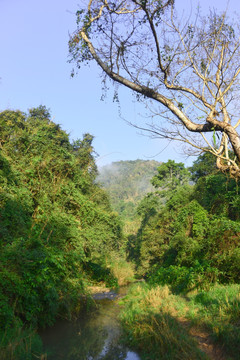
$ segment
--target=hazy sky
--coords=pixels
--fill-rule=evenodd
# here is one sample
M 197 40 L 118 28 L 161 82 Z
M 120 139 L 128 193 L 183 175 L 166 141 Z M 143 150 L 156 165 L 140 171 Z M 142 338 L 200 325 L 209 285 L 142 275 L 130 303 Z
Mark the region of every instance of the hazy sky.
M 158 139 L 153 140 L 138 134 L 136 129 L 127 125 L 119 115 L 118 106 L 112 102 L 112 96 L 111 91 L 105 100 L 101 102 L 102 86 L 100 76 L 100 71 L 97 66 L 93 64 L 89 67 L 83 67 L 75 78 L 70 77 L 72 65 L 68 63 L 68 44 L 69 34 L 75 30 L 75 13 L 81 0 L 0 0 L 0 98 L 0 111 L 7 109 L 19 109 L 23 111 L 41 104 L 50 109 L 55 122 L 70 134 L 72 139 L 81 138 L 84 133 L 88 132 L 95 136 L 94 147 L 100 157 L 97 162 L 99 166 L 120 160 L 153 159 L 160 161 L 171 159 L 185 162 L 185 157 L 181 154 L 180 147 L 176 142 L 166 147 L 167 143 Z M 136 122 L 144 111 L 140 105 L 135 103 L 131 93 L 126 89 L 121 89 L 121 109 L 122 115 L 126 120 Z M 200 5 L 204 9 L 211 7 L 221 10 L 225 9 L 227 0 L 201 0 Z M 229 9 L 240 13 L 240 0 L 229 0 Z M 191 0 L 175 0 L 182 6 L 189 6 Z M 199 1 L 192 0 L 193 5 Z M 187 164 L 192 163 L 189 159 Z

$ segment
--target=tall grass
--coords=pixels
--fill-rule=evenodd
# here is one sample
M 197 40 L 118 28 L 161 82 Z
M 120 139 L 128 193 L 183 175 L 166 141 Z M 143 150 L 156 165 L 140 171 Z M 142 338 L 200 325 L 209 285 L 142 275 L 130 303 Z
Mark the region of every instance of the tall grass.
M 106 260 L 109 268 L 110 268 L 111 273 L 117 280 L 119 286 L 127 285 L 128 284 L 134 281 L 135 271 L 134 272 L 134 267 L 132 263 L 126 261 L 125 256 L 120 257 L 118 254 L 113 254 L 113 253 L 108 257 L 110 258 Z
M 213 340 L 221 344 L 229 355 L 236 359 L 240 359 L 240 285 L 235 284 L 233 285 L 216 285 L 208 291 L 203 291 L 188 296 L 191 304 L 191 308 L 196 310 L 193 312 L 188 311 L 188 316 L 195 325 L 204 327 L 211 333 Z
M 124 309 L 121 315 L 121 320 L 126 334 L 126 338 L 129 345 L 141 352 L 142 358 L 148 360 L 171 360 L 202 360 L 207 358 L 197 347 L 195 340 L 189 336 L 187 331 L 177 320 L 171 311 L 177 312 L 173 306 L 171 310 L 171 301 L 169 301 L 173 296 L 170 292 L 167 286 L 150 289 L 145 285 L 141 286 L 137 285 L 124 300 Z
M 188 334 L 191 327 L 195 328 L 196 332 L 204 330 L 209 336 L 213 342 L 219 343 L 227 355 L 229 359 L 240 360 L 240 285 L 231 285 L 225 286 L 216 285 L 207 291 L 196 292 L 186 296 L 176 295 L 172 294 L 167 285 L 161 286 L 151 287 L 145 284 L 134 286 L 122 303 L 123 307 L 121 315 L 121 319 L 126 335 L 125 339 L 129 345 L 139 350 L 143 355 L 143 359 L 149 359 L 173 360 L 177 359 L 186 360 L 205 359 L 206 355 L 201 352 L 198 348 L 195 340 Z
M 31 360 L 35 359 L 46 360 L 47 356 L 44 354 L 42 354 L 42 343 L 40 337 L 30 328 L 25 328 L 18 324 L 16 324 L 11 327 L 9 327 L 0 333 L 0 360 Z

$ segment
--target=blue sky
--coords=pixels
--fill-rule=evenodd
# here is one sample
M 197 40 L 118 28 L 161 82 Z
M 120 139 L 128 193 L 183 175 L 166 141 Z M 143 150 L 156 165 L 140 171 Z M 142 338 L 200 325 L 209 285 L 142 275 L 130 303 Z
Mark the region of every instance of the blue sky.
M 72 65 L 68 63 L 68 42 L 69 34 L 75 30 L 75 13 L 81 0 L 0 0 L 0 47 L 1 51 L 0 62 L 0 111 L 7 109 L 19 109 L 23 111 L 41 104 L 51 109 L 53 120 L 69 133 L 72 139 L 81 138 L 84 133 L 88 132 L 95 136 L 94 145 L 96 151 L 99 155 L 97 162 L 98 166 L 121 160 L 152 159 L 159 161 L 166 161 L 170 159 L 185 162 L 189 165 L 194 158 L 186 159 L 182 152 L 179 143 L 171 144 L 159 139 L 150 139 L 139 134 L 135 128 L 131 127 L 119 116 L 118 107 L 112 100 L 111 90 L 106 100 L 101 101 L 102 87 L 99 68 L 94 64 L 82 68 L 75 78 L 70 77 Z M 135 102 L 130 92 L 126 89 L 121 89 L 121 111 L 124 118 L 129 121 L 137 122 L 141 112 L 145 112 L 142 106 Z M 225 9 L 227 0 L 201 0 L 201 8 L 206 9 L 213 7 L 220 10 Z M 240 0 L 229 0 L 229 9 L 240 13 Z M 189 6 L 190 0 L 175 0 L 182 5 Z M 199 2 L 192 0 L 193 5 Z

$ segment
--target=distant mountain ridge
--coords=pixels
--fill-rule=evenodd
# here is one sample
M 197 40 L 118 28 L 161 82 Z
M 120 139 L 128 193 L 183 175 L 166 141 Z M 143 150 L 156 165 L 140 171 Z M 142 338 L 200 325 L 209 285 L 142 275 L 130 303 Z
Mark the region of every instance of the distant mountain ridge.
M 154 160 L 139 160 L 134 160 L 113 162 L 112 164 L 104 166 L 99 169 L 99 175 L 97 178 L 97 182 L 101 184 L 106 189 L 110 196 L 111 202 L 114 210 L 124 217 L 133 216 L 135 212 L 136 205 L 146 194 L 154 189 L 150 181 L 157 171 L 157 169 L 162 163 Z

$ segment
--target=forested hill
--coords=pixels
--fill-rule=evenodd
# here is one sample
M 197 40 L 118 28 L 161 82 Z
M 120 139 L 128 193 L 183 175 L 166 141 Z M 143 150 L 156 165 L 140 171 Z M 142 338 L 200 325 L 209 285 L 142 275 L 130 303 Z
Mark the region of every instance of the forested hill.
M 133 161 L 123 161 L 115 162 L 110 165 L 103 166 L 99 170 L 99 175 L 96 180 L 103 185 L 103 186 L 108 192 L 110 196 L 112 205 L 115 210 L 124 217 L 133 215 L 136 208 L 136 205 L 145 195 L 153 190 L 150 180 L 156 174 L 157 170 L 161 163 L 153 160 L 137 160 Z

